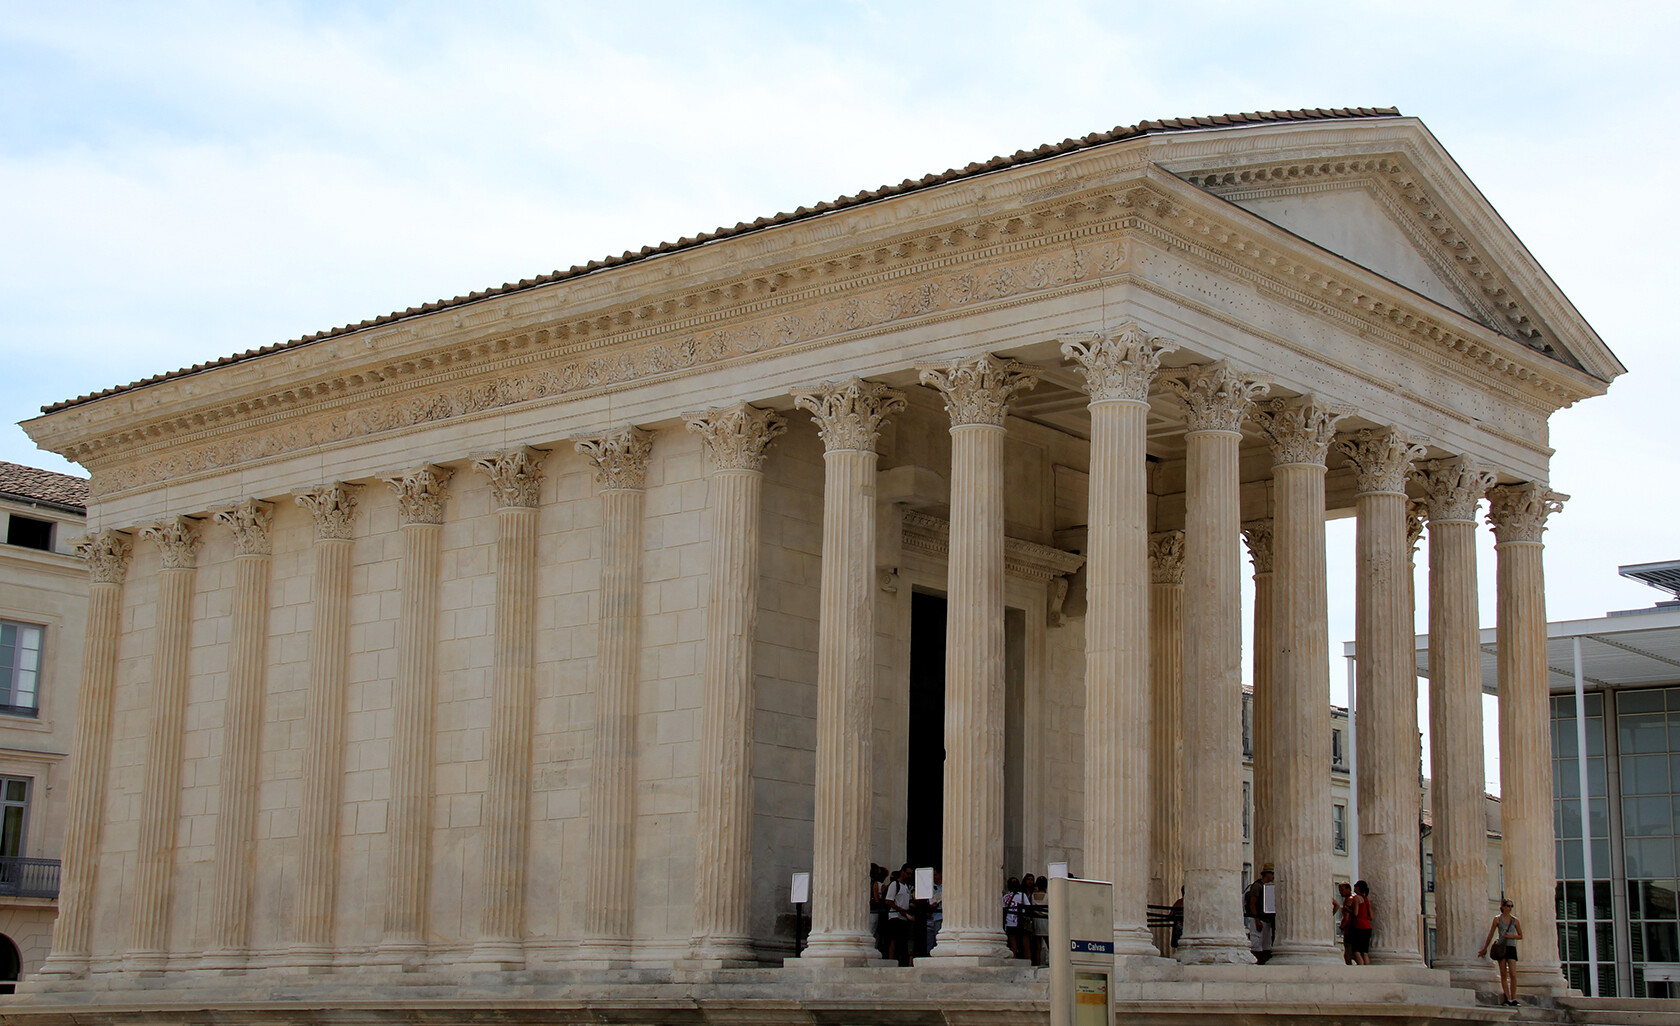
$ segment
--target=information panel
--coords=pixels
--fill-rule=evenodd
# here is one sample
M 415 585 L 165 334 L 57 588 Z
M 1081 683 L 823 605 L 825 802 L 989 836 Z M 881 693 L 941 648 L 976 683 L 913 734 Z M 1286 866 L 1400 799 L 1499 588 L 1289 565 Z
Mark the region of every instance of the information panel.
M 1112 885 L 1108 883 L 1052 877 L 1049 882 L 1051 997 L 1051 1026 L 1113 1026 L 1113 987 L 1114 962 Z

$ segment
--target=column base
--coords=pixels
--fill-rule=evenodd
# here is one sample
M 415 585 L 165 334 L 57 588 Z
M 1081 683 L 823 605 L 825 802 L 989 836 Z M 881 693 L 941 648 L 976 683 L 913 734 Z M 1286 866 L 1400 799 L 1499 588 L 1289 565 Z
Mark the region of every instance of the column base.
M 525 956 L 522 942 L 518 938 L 498 937 L 483 937 L 476 942 L 471 954 L 463 963 L 470 969 L 476 971 L 519 971 L 525 967 Z
M 300 969 L 312 973 L 326 973 L 332 970 L 334 962 L 334 951 L 330 946 L 317 944 L 295 944 L 277 960 L 276 965 L 281 968 L 296 970 Z
M 1274 944 L 1273 953 L 1267 964 L 1290 965 L 1320 965 L 1341 964 L 1343 960 L 1342 954 L 1334 947 L 1328 943 L 1311 944 L 1298 942 L 1290 944 Z
M 943 960 L 957 958 L 989 960 L 976 964 L 1000 964 L 990 960 L 1013 960 L 1013 955 L 1001 930 L 984 930 L 953 928 L 947 923 L 940 929 L 934 948 L 927 957 Z M 945 960 L 943 964 L 957 964 Z
M 1245 940 L 1209 937 L 1203 938 L 1184 936 L 1174 956 L 1181 965 L 1255 964 L 1256 960 Z
M 407 936 L 394 938 L 383 943 L 373 955 L 370 961 L 375 965 L 399 969 L 404 972 L 418 972 L 424 968 L 429 954 L 426 944 L 416 938 Z
M 594 937 L 586 939 L 580 944 L 575 957 L 569 960 L 569 964 L 580 968 L 599 969 L 624 969 L 633 967 L 631 943 L 626 939 Z
M 827 964 L 864 965 L 879 963 L 896 964 L 883 959 L 872 938 L 868 934 L 834 931 L 822 933 L 813 933 L 808 937 L 806 948 L 794 959 L 787 960 L 787 964 L 818 962 Z
M 1423 960 L 1420 952 L 1412 951 L 1407 952 L 1395 951 L 1375 951 L 1371 953 L 1372 965 L 1419 966 L 1423 966 Z
M 756 966 L 758 962 L 750 937 L 697 937 L 691 939 L 688 956 L 684 961 L 712 963 L 717 962 L 730 963 L 729 967 Z
M 33 976 L 49 976 L 63 978 L 81 978 L 87 974 L 90 960 L 86 954 L 69 954 L 53 951 Z
M 1160 956 L 1160 950 L 1149 930 L 1145 927 L 1127 924 L 1123 926 L 1117 925 L 1114 932 L 1114 951 L 1117 956 Z
M 1523 963 L 1519 961 L 1517 972 L 1517 986 L 1519 993 L 1553 996 L 1566 996 L 1579 994 L 1564 976 L 1561 963 L 1557 962 Z
M 1469 959 L 1437 956 L 1433 968 L 1449 972 L 1453 986 L 1481 990 L 1499 990 L 1499 979 L 1497 967 L 1493 962 L 1483 959 Z
M 132 950 L 123 957 L 123 971 L 144 974 L 159 974 L 168 968 L 168 953 L 160 950 Z
M 218 971 L 226 973 L 243 972 L 246 966 L 246 952 L 241 949 L 227 948 L 206 952 L 201 955 L 196 967 L 201 970 Z

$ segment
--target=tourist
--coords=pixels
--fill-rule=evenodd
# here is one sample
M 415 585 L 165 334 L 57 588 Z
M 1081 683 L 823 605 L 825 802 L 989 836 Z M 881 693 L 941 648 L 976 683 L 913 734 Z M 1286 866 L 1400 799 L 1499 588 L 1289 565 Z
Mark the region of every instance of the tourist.
M 1026 939 L 1022 926 L 1023 915 L 1020 910 L 1028 900 L 1026 895 L 1022 893 L 1020 878 L 1010 877 L 1002 900 L 1004 927 L 1012 958 L 1025 958 Z
M 1180 894 L 1172 905 L 1170 947 L 1175 950 L 1180 946 L 1184 930 L 1185 910 L 1185 889 L 1182 885 Z
M 1338 896 L 1332 900 L 1332 910 L 1338 932 L 1342 940 L 1344 963 L 1350 965 L 1354 964 L 1348 940 L 1350 905 L 1353 896 L 1351 883 L 1341 882 L 1337 884 Z
M 1516 941 L 1523 939 L 1523 934 L 1520 920 L 1512 914 L 1513 905 L 1509 898 L 1501 901 L 1499 914 L 1493 919 L 1490 929 L 1478 956 L 1489 956 L 1497 963 L 1504 997 L 1503 1004 L 1509 1006 L 1517 1006 L 1516 993 L 1516 964 L 1518 960 Z
M 1047 877 L 1040 875 L 1029 891 L 1033 909 L 1031 924 L 1032 959 L 1034 965 L 1046 965 L 1049 945 Z
M 893 873 L 883 899 L 887 909 L 887 931 L 888 945 L 887 958 L 896 960 L 901 967 L 909 967 L 912 963 L 910 925 L 910 908 L 913 900 L 912 871 L 907 868 Z
M 937 937 L 942 925 L 943 914 L 942 905 L 942 873 L 936 868 L 933 874 L 932 896 L 929 902 L 929 912 L 926 931 L 926 942 L 928 951 L 931 955 L 937 944 Z
M 1350 964 L 1370 965 L 1369 949 L 1373 928 L 1367 881 L 1359 880 L 1353 887 L 1353 893 L 1345 905 L 1346 913 L 1343 930 L 1344 944 L 1344 960 Z
M 877 948 L 884 959 L 887 955 L 888 947 L 886 909 L 884 898 L 888 880 L 888 872 L 885 867 L 872 862 L 870 868 L 870 900 L 869 909 Z
M 1250 925 L 1250 946 L 1257 963 L 1264 964 L 1271 958 L 1276 918 L 1275 912 L 1265 912 L 1265 887 L 1274 884 L 1275 875 L 1273 863 L 1267 862 L 1262 867 L 1260 875 L 1253 881 L 1244 896 L 1244 914 Z

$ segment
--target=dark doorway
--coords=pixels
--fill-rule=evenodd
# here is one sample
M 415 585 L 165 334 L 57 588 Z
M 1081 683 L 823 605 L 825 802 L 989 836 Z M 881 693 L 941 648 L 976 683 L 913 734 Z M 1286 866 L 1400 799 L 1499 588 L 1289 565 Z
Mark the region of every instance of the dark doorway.
M 15 983 L 20 979 L 21 960 L 19 951 L 9 937 L 0 934 L 0 994 L 11 994 L 15 992 Z
M 942 857 L 945 669 L 947 600 L 942 596 L 916 592 L 912 596 L 907 772 L 907 820 L 905 861 L 917 867 L 940 866 Z

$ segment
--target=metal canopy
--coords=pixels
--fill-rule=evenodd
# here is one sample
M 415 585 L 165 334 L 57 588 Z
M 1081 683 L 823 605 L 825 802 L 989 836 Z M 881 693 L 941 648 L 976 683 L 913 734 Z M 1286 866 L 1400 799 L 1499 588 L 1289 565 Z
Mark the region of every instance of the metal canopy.
M 1555 693 L 1571 693 L 1574 687 L 1573 646 L 1576 637 L 1582 640 L 1584 684 L 1590 688 L 1627 688 L 1680 683 L 1680 609 L 1666 606 L 1585 620 L 1561 621 L 1548 624 L 1547 664 L 1550 670 L 1550 690 Z M 1498 694 L 1496 629 L 1486 627 L 1480 633 L 1482 691 L 1487 694 Z M 1418 676 L 1430 677 L 1427 633 L 1415 638 L 1415 655 Z M 1355 646 L 1350 641 L 1344 645 L 1344 656 L 1356 656 Z

